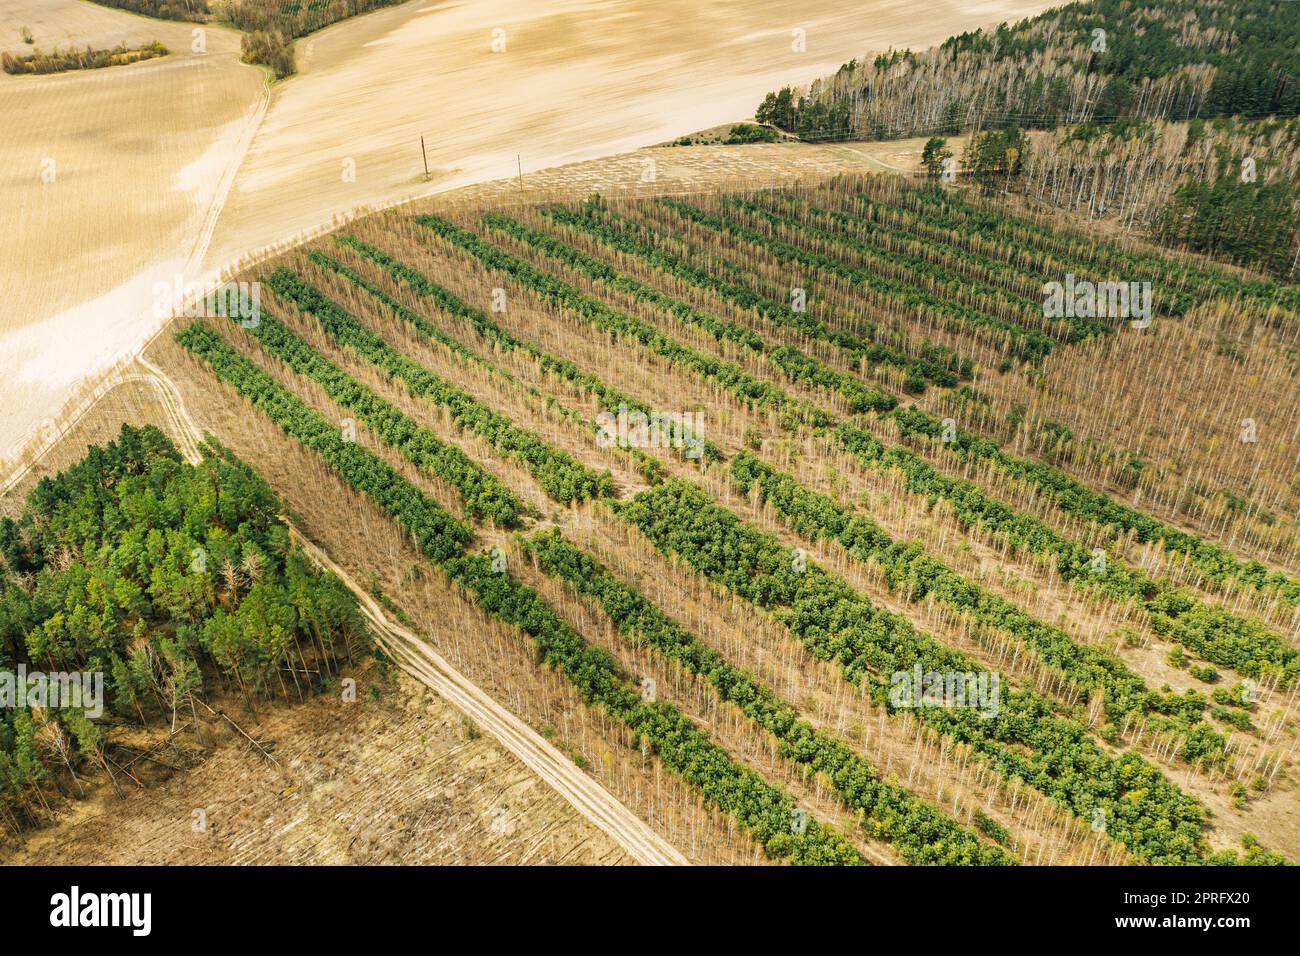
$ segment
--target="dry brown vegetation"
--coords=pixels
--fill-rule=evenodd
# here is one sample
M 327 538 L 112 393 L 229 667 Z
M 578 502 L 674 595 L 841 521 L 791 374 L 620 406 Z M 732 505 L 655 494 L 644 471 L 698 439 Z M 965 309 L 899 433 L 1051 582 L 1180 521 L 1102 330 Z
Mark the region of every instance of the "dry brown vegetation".
M 1169 645 L 1156 642 L 1130 610 L 1062 588 L 1049 563 L 1015 556 L 1004 545 L 953 524 L 942 508 L 921 519 L 928 507 L 908 507 L 909 496 L 894 479 L 857 469 L 842 455 L 823 458 L 825 450 L 814 453 L 810 445 L 791 446 L 784 438 L 774 436 L 763 441 L 764 453 L 774 452 L 779 464 L 795 462 L 801 475 L 822 474 L 823 481 L 807 480 L 811 487 L 828 487 L 855 500 L 870 488 L 877 494 L 872 512 L 878 520 L 885 516 L 878 507 L 893 508 L 894 519 L 885 522 L 906 540 L 919 535 L 937 554 L 970 577 L 1065 628 L 1079 640 L 1098 643 L 1123 657 L 1154 686 L 1169 682 L 1177 689 L 1195 685 L 1184 672 L 1171 667 L 1162 659 Z M 662 362 L 642 349 L 622 342 L 599 345 L 604 361 L 594 352 L 583 360 L 581 336 L 573 334 L 582 324 L 552 310 L 551 321 L 575 331 L 545 333 L 536 316 L 545 309 L 528 292 L 513 288 L 509 321 L 512 330 L 624 386 L 638 378 L 644 367 L 656 368 L 650 384 L 630 389 L 639 395 L 676 395 L 679 405 L 690 406 L 690 400 L 682 401 L 701 387 L 696 377 L 671 368 L 657 368 Z M 361 225 L 355 233 L 394 254 L 473 302 L 485 304 L 491 284 L 485 274 L 475 280 L 480 267 L 462 254 L 443 248 L 455 267 L 430 252 L 437 243 L 400 218 L 394 217 L 384 230 L 375 227 L 379 219 Z M 660 312 L 584 280 L 575 271 L 545 260 L 522 244 L 494 234 L 493 239 L 506 248 L 581 287 L 597 292 L 603 299 L 654 324 L 692 347 L 738 362 L 754 374 L 799 392 L 734 345 L 714 342 L 704 333 L 681 326 Z M 1293 694 L 1285 694 L 1266 708 L 1267 743 L 1237 738 L 1238 758 L 1227 778 L 1244 778 L 1259 769 L 1261 759 L 1269 766 L 1276 732 L 1289 725 Z M 715 399 L 709 406 L 718 427 L 709 438 L 730 449 L 742 446 L 748 429 L 771 433 L 774 421 L 763 414 L 756 416 L 730 399 Z M 696 291 L 685 291 L 683 284 L 665 275 L 656 275 L 631 259 L 603 250 L 604 258 L 624 270 L 655 282 L 659 287 L 723 316 L 736 310 Z M 1131 741 L 1179 773 L 1179 780 L 1212 803 L 1232 813 L 1222 795 L 1225 785 L 1199 782 L 1166 758 L 1167 744 L 1144 737 L 1139 730 Z M 965 625 L 950 633 L 943 624 L 944 612 L 894 605 L 910 615 L 918 614 L 923 627 L 947 635 L 946 640 L 970 648 L 973 637 L 961 634 Z M 1077 535 L 1087 533 L 1081 523 L 1066 516 L 1053 517 L 1047 504 L 1034 505 L 1025 495 L 1008 497 L 1014 504 L 1034 510 Z M 857 570 L 847 570 L 852 563 L 828 555 L 828 560 L 888 607 L 892 605 L 878 587 L 873 590 Z M 418 310 L 419 299 L 375 270 L 369 275 L 392 295 Z M 462 338 L 468 333 L 464 324 L 426 309 L 426 314 Z M 1136 646 L 1118 643 L 1115 635 L 1120 626 L 1132 626 L 1143 636 Z M 1260 813 L 1261 819 L 1273 813 L 1283 814 L 1274 828 L 1264 819 L 1258 821 L 1276 835 L 1285 833 L 1285 808 Z M 978 346 L 969 338 L 953 337 L 949 343 L 978 354 Z M 497 359 L 518 368 L 527 367 L 529 361 L 515 354 Z M 1040 668 L 1039 687 L 1060 689 L 1059 678 L 1043 677 Z M 834 397 L 822 394 L 821 403 L 829 409 L 844 410 Z M 541 225 L 542 218 L 519 210 L 517 216 L 531 225 Z M 591 253 L 602 254 L 598 246 L 577 238 L 573 243 Z M 835 366 L 835 358 L 815 345 L 808 350 Z M 1061 348 L 1052 358 L 1063 366 L 1074 353 Z M 1153 548 L 1144 548 L 1145 564 L 1159 571 L 1160 566 L 1152 561 Z M 720 496 L 726 482 L 716 478 L 707 484 Z M 811 454 L 810 462 L 826 461 L 826 466 L 804 467 L 804 455 Z M 1195 329 L 1201 321 L 1195 313 L 1182 322 Z M 774 342 L 791 341 L 780 329 L 770 336 Z M 1236 611 L 1250 611 L 1238 601 L 1229 605 Z M 755 274 L 773 276 L 779 266 Z M 767 335 L 773 330 L 760 322 L 757 326 Z M 1000 656 L 1005 663 L 1007 656 L 1005 642 Z M 730 257 L 738 254 L 734 248 L 725 250 Z M 1080 434 L 1086 433 L 1087 424 L 1080 424 Z M 626 210 L 640 216 L 644 209 Z M 563 394 L 564 386 L 556 386 L 556 394 Z M 1006 481 L 997 486 L 1006 494 Z M 1077 348 L 1101 347 L 1088 343 Z M 752 256 L 745 266 L 754 267 Z
M 1300 424 L 1286 412 L 1300 403 L 1300 360 L 1296 348 L 1300 325 L 1253 308 L 1243 309 L 1231 301 L 1206 301 L 1182 318 L 1161 317 L 1141 333 L 1097 336 L 1051 353 L 1041 362 L 999 371 L 998 353 L 970 335 L 916 322 L 910 325 L 918 339 L 940 342 L 975 360 L 974 390 L 989 401 L 967 401 L 936 391 L 915 400 L 937 414 L 953 415 L 961 426 L 993 436 L 1017 453 L 1047 459 L 1079 478 L 1175 524 L 1206 535 L 1248 555 L 1282 567 L 1297 567 L 1297 534 L 1300 530 L 1300 487 L 1295 480 L 1300 457 Z M 753 245 L 721 252 L 772 298 L 780 300 L 797 281 L 816 283 L 818 305 L 828 317 L 856 315 L 896 327 L 907 320 L 895 311 L 851 309 L 862 293 L 840 277 L 785 266 Z M 1041 297 L 1042 276 L 1062 276 L 1069 266 L 1054 256 L 974 238 L 958 246 L 990 263 L 1015 265 L 1002 281 L 1017 295 Z M 859 199 L 845 200 L 839 187 L 791 187 L 790 193 L 819 208 L 858 212 Z M 860 188 L 887 207 L 900 202 L 900 182 L 876 179 Z M 902 247 L 891 235 L 880 239 L 882 248 L 915 254 L 924 236 L 937 234 L 919 227 L 911 247 Z M 670 210 L 650 209 L 643 220 L 661 228 L 681 221 Z M 715 313 L 739 319 L 742 313 L 696 292 L 695 299 Z M 1069 427 L 1075 438 L 1053 444 L 1048 422 Z M 978 265 L 968 274 L 980 281 L 995 281 L 987 266 Z M 885 223 L 903 224 L 907 215 L 886 208 Z M 899 374 L 886 368 L 875 373 L 896 387 Z M 853 263 L 852 251 L 830 247 L 829 254 Z M 621 258 L 619 265 L 645 276 L 644 268 Z M 801 344 L 822 358 L 827 351 L 804 339 Z M 1254 441 L 1245 441 L 1247 419 L 1254 423 Z M 716 204 L 701 200 L 700 207 L 716 210 Z M 668 248 L 688 248 L 674 239 Z
M 848 745 L 888 779 L 968 826 L 982 813 L 1005 828 L 1010 852 L 1025 863 L 1116 863 L 1133 859 L 1128 849 L 1009 775 L 906 712 L 889 712 L 794 640 L 788 627 L 663 552 L 599 501 L 576 507 L 552 500 L 530 469 L 331 336 L 313 315 L 267 289 L 263 302 L 270 315 L 431 433 L 482 463 L 532 509 L 527 530 L 556 526 L 732 664 L 758 676 L 805 721 Z M 708 439 L 728 458 L 745 449 L 814 490 L 868 514 L 898 541 L 913 541 L 966 579 L 1064 631 L 1073 642 L 1113 653 L 1151 689 L 1202 687 L 1164 659 L 1171 645 L 1153 632 L 1141 609 L 1111 596 L 1066 584 L 1050 559 L 1016 550 L 984 528 L 964 526 L 945 503 L 908 490 L 894 470 L 865 467 L 822 432 L 752 403 L 627 336 L 594 331 L 579 309 L 561 307 L 527 284 L 488 270 L 475 257 L 419 225 L 405 208 L 362 220 L 346 230 L 486 312 L 493 288 L 506 287 L 508 308 L 491 316 L 512 335 L 657 408 L 705 410 Z M 148 352 L 177 382 L 191 415 L 258 470 L 285 499 L 296 524 L 358 578 L 383 591 L 442 655 L 563 750 L 694 862 L 761 862 L 765 855 L 731 816 L 719 813 L 598 707 L 586 706 L 559 672 L 542 667 L 517 630 L 490 617 L 422 557 L 399 527 L 165 334 Z M 265 278 L 282 264 L 297 273 L 405 355 L 592 469 L 611 471 L 615 497 L 625 501 L 649 487 L 632 456 L 599 446 L 589 424 L 602 405 L 591 392 L 549 371 L 522 348 L 505 348 L 350 248 L 325 240 L 317 245 L 412 313 L 470 349 L 472 360 L 425 338 L 368 293 L 297 252 L 265 264 L 248 278 Z M 716 687 L 650 648 L 632 646 L 604 611 L 545 574 L 500 529 L 475 525 L 473 550 L 501 546 L 513 575 L 533 588 L 591 643 L 611 653 L 626 674 L 648 678 L 735 759 L 791 794 L 813 817 L 839 830 L 867 861 L 899 862 L 891 843 L 866 838 L 831 782 L 793 762 L 775 738 L 719 696 Z M 1249 732 L 1231 732 L 1221 762 L 1190 764 L 1180 758 L 1181 734 L 1134 719 L 1098 747 L 1112 757 L 1139 753 L 1214 813 L 1205 837 L 1211 850 L 1229 849 L 1252 831 L 1271 849 L 1295 853 L 1294 686 L 1264 680 Z M 989 627 L 931 597 L 919 602 L 892 586 L 879 566 L 791 526 L 770 504 L 736 493 L 724 462 L 706 467 L 655 450 L 665 474 L 694 483 L 743 520 L 840 576 L 859 593 L 1018 686 L 1032 688 L 1099 735 L 1101 699 L 1081 692 L 1069 673 L 1045 663 L 1017 635 Z M 942 448 L 902 439 L 888 416 L 854 414 L 841 391 L 795 381 L 769 356 L 690 324 L 627 288 L 613 288 L 478 220 L 479 209 L 460 202 L 441 209 L 503 250 L 711 359 L 720 359 L 832 420 L 851 418 L 890 444 L 906 443 L 941 472 L 960 475 L 1074 540 L 1111 540 L 1019 480 L 953 458 Z M 997 372 L 1008 340 L 902 307 L 891 295 L 866 295 L 831 270 L 799 267 L 797 280 L 814 290 L 812 311 L 826 326 L 872 337 L 913 357 L 938 343 L 973 361 L 973 387 L 990 396 L 988 418 L 966 417 L 961 426 L 995 435 L 1021 455 L 1046 455 L 1043 448 L 1000 432 L 996 413 L 1016 403 L 1015 382 L 1056 373 L 1084 384 L 1102 349 L 1139 349 L 1116 333 L 1072 344 L 1058 341 L 1042 361 Z M 768 348 L 795 347 L 841 376 L 899 391 L 903 369 L 860 362 L 826 340 L 756 316 L 735 302 L 553 222 L 538 210 L 512 208 L 511 216 L 694 308 L 758 331 Z M 789 292 L 791 267 L 758 243 L 683 224 L 682 213 L 643 202 L 615 204 L 616 213 L 663 233 L 658 248 L 709 263 L 778 302 Z M 1208 604 L 1282 625 L 1291 614 L 1246 591 L 1209 585 L 1153 545 L 1110 542 L 1135 565 L 1187 581 Z M 224 339 L 332 422 L 353 414 L 234 325 L 213 319 Z M 448 512 L 469 519 L 453 484 L 416 467 L 376 432 L 360 427 L 357 440 Z M 1188 375 L 1201 337 L 1223 331 L 1223 309 L 1209 305 L 1157 322 Z M 1081 383 L 1059 399 L 1077 436 L 1118 443 L 1126 434 L 1121 401 L 1103 410 L 1084 402 Z M 845 209 L 863 189 L 898 197 L 898 186 L 867 181 L 801 190 L 800 201 Z M 752 223 L 754 216 L 704 194 L 690 200 L 698 209 Z M 848 255 L 828 238 L 812 244 L 821 254 L 862 267 L 870 261 L 868 249 Z M 915 401 L 936 413 L 951 406 L 955 392 L 931 385 Z M 1073 474 L 1099 488 L 1111 488 L 1107 475 L 1057 457 Z M 967 308 L 999 308 L 990 293 L 952 299 Z M 1022 295 L 1031 264 L 1020 261 L 1006 289 Z M 1034 318 L 1006 300 L 1004 316 L 1027 328 Z M 1243 800 L 1234 787 L 1264 778 L 1264 791 Z M 1003 274 L 976 261 L 977 281 L 996 282 Z M 936 294 L 944 287 L 913 276 L 909 285 Z M 1206 533 L 1231 547 L 1237 543 L 1207 522 Z M 798 230 L 784 227 L 765 233 L 793 240 Z M 1286 334 L 1260 321 L 1260 336 Z M 1224 687 L 1240 676 L 1220 667 Z M 1167 388 L 1180 395 L 1174 369 Z
M 153 354 L 176 380 L 194 417 L 257 469 L 286 498 L 297 525 L 361 581 L 372 582 L 396 599 L 420 633 L 475 683 L 570 754 L 579 755 L 598 781 L 696 863 L 759 862 L 762 856 L 740 831 L 706 810 L 688 788 L 641 755 L 638 748 L 601 711 L 585 708 L 563 677 L 536 666 L 535 656 L 517 632 L 484 615 L 438 572 L 426 566 L 406 536 L 365 499 L 349 489 L 315 457 L 281 434 L 265 417 L 249 415 L 247 405 L 225 386 L 216 386 L 205 368 L 172 341 L 160 339 Z
M 385 678 L 373 671 L 360 677 L 356 703 L 321 696 L 299 705 L 271 705 L 244 725 L 272 754 L 266 758 L 232 730 L 215 725 L 206 728 L 208 752 L 199 764 L 176 773 L 150 766 L 158 778 L 119 801 L 105 784 L 91 800 L 72 806 L 58 825 L 31 833 L 22 847 L 5 854 L 10 864 L 88 864 L 213 865 L 276 864 L 622 864 L 627 858 L 610 838 L 581 818 L 555 793 L 458 712 L 406 679 Z M 175 759 L 164 746 L 156 759 Z

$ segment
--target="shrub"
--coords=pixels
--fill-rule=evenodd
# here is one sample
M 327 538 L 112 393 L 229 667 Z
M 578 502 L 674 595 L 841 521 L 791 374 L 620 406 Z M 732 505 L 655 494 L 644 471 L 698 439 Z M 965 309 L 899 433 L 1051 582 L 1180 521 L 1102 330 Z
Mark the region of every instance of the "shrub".
M 242 62 L 266 66 L 271 69 L 278 80 L 294 74 L 296 70 L 292 41 L 287 39 L 277 28 L 267 30 L 256 30 L 243 36 L 241 42 Z
M 780 136 L 775 129 L 751 123 L 740 123 L 731 127 L 725 141 L 727 145 L 776 142 Z
M 128 64 L 166 55 L 170 51 L 156 40 L 134 49 L 122 44 L 112 49 L 95 50 L 88 46 L 82 51 L 69 48 L 65 50 L 56 49 L 46 54 L 37 48 L 31 55 L 17 57 L 8 53 L 0 54 L 0 65 L 7 74 L 46 74 L 79 69 L 93 69 Z

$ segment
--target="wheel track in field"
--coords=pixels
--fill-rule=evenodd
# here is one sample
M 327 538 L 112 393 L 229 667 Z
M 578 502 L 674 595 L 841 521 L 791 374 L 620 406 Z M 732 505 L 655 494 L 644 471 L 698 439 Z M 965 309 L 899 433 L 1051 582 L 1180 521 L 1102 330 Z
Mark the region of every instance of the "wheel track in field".
M 404 671 L 460 710 L 558 793 L 586 819 L 608 835 L 642 865 L 690 865 L 685 857 L 605 788 L 582 771 L 558 749 L 457 670 L 419 635 L 390 620 L 376 600 L 322 550 L 286 519 L 291 534 L 314 564 L 338 577 L 356 596 L 360 609 L 372 628 L 378 644 Z M 199 444 L 203 435 L 184 405 L 179 390 L 164 371 L 141 355 L 139 360 L 157 389 L 180 450 L 194 464 L 200 460 Z
M 291 532 L 310 559 L 342 580 L 357 597 L 362 612 L 372 626 L 381 647 L 408 673 L 467 715 L 564 797 L 579 813 L 614 839 L 632 858 L 645 865 L 687 865 L 687 859 L 556 748 L 456 670 L 421 637 L 388 619 L 381 606 L 323 551 L 290 525 Z

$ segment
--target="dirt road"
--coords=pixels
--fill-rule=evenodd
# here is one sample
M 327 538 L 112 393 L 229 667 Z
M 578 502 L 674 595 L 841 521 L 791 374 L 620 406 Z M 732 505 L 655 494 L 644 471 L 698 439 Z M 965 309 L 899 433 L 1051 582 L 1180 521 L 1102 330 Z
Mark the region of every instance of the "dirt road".
M 299 75 L 277 86 L 272 104 L 248 152 L 220 217 L 206 264 L 209 269 L 319 227 L 359 207 L 376 207 L 465 185 L 626 152 L 751 115 L 766 92 L 833 73 L 842 63 L 871 51 L 923 47 L 965 30 L 1038 12 L 1049 4 L 1036 0 L 814 0 L 793 6 L 785 0 L 757 0 L 712 4 L 688 0 L 624 0 L 615 4 L 586 0 L 481 0 L 475 3 L 409 3 L 335 25 L 299 43 Z
M 51 419 L 87 377 L 131 358 L 167 313 L 155 310 L 156 286 L 195 273 L 205 252 L 209 213 L 224 200 L 241 154 L 261 120 L 269 95 L 262 70 L 239 63 L 240 36 L 234 30 L 155 20 L 77 0 L 4 0 L 0 5 L 0 46 L 10 46 L 24 23 L 33 31 L 33 48 L 136 45 L 158 39 L 170 52 L 165 56 L 132 65 L 37 76 L 0 76 L 0 295 L 6 309 L 0 316 L 0 458 L 13 458 L 12 447 L 36 432 L 42 419 Z
M 293 533 L 307 555 L 321 567 L 335 574 L 353 591 L 382 648 L 407 672 L 464 713 L 561 794 L 576 810 L 616 841 L 631 857 L 646 865 L 688 865 L 686 858 L 546 740 L 473 684 L 416 634 L 389 620 L 375 600 L 324 552 L 294 529 Z
M 556 791 L 585 818 L 606 833 L 634 859 L 645 865 L 689 865 L 685 857 L 548 741 L 471 682 L 417 634 L 390 620 L 375 599 L 323 551 L 290 524 L 291 533 L 314 563 L 340 578 L 355 595 L 379 645 L 402 669 L 457 708 Z M 139 360 L 157 387 L 177 445 L 188 460 L 197 464 L 202 433 L 185 406 L 178 389 L 163 370 L 141 356 Z

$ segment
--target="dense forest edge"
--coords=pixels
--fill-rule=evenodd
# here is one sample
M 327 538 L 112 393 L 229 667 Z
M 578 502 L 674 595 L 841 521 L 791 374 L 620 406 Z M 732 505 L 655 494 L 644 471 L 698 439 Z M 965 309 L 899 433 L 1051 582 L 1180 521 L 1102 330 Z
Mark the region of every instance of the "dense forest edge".
M 1294 280 L 1300 260 L 1300 148 L 1300 5 L 1282 0 L 1089 0 L 1064 6 L 1018 23 L 956 35 L 927 51 L 895 50 L 848 64 L 805 89 L 789 87 L 768 94 L 756 110 L 756 120 L 810 141 L 931 137 L 924 160 L 932 177 L 1012 193 L 1088 220 L 1110 219 L 1166 244 Z M 947 137 L 970 135 L 960 161 L 948 147 Z
M 83 461 L 35 485 L 20 517 L 0 520 L 0 731 L 0 806 L 6 823 L 16 834 L 53 818 L 61 798 L 82 795 L 85 770 L 101 773 L 119 787 L 128 781 L 115 742 L 117 728 L 164 728 L 170 741 L 188 724 L 201 742 L 208 697 L 241 700 L 251 706 L 270 699 L 304 700 L 306 695 L 340 687 L 342 669 L 364 656 L 369 638 L 354 597 L 336 577 L 315 570 L 291 540 L 277 497 L 255 472 L 212 438 L 204 442 L 202 463 L 190 466 L 158 428 L 123 426 L 116 441 L 89 449 Z

